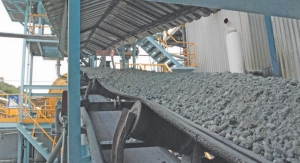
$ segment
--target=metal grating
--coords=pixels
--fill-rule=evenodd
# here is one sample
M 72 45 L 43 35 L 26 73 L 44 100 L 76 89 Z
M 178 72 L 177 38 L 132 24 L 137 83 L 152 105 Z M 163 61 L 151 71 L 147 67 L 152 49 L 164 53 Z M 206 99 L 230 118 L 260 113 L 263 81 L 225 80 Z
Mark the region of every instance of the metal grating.
M 141 38 L 179 25 L 188 22 L 199 19 L 203 16 L 207 16 L 218 11 L 219 10 L 206 8 L 162 3 L 142 1 L 143 0 L 98 0 L 94 1 L 86 0 L 81 0 L 81 48 L 93 54 L 96 49 L 103 49 L 119 47 L 123 39 L 127 43 L 131 43 Z M 47 12 L 49 19 L 53 26 L 56 34 L 59 36 L 61 32 L 61 22 L 64 6 L 64 1 L 58 0 L 48 0 L 43 2 L 44 6 Z

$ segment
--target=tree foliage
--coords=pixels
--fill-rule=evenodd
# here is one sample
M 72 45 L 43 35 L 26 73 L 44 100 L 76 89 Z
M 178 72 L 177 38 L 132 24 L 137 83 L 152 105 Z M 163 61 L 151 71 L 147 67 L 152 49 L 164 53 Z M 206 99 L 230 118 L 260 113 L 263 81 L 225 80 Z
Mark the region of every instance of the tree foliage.
M 4 82 L 0 82 L 0 90 L 8 94 L 19 94 L 20 90 L 20 89 L 14 86 Z M 0 93 L 1 95 L 1 91 Z

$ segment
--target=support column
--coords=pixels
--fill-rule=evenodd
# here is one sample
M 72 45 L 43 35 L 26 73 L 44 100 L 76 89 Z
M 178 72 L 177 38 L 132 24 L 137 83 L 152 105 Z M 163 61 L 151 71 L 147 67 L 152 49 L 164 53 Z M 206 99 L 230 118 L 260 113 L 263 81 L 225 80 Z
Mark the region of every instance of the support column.
M 268 41 L 269 50 L 270 54 L 270 62 L 273 74 L 273 76 L 278 77 L 282 76 L 281 75 L 278 61 L 277 57 L 276 48 L 274 37 L 273 29 L 272 25 L 271 16 L 269 16 L 265 15 L 264 17 L 266 29 Z
M 24 87 L 25 71 L 26 54 L 26 43 L 27 45 L 26 39 L 23 39 L 23 48 L 22 57 L 21 74 L 21 79 L 20 94 L 24 94 Z M 27 34 L 27 27 L 28 17 L 29 5 L 28 1 L 24 4 L 26 4 L 26 7 L 24 15 L 24 32 L 22 33 Z M 23 114 L 22 109 L 20 109 L 19 120 L 20 123 L 22 123 Z M 23 98 L 22 96 L 18 97 L 20 98 L 20 105 L 22 108 L 23 104 Z
M 38 34 L 41 35 L 42 35 L 43 32 L 41 27 L 43 23 L 42 22 L 42 18 L 40 15 L 38 18 L 38 26 L 39 26 L 38 30 Z M 38 6 L 37 10 L 38 14 L 42 14 L 42 2 L 38 2 Z
M 105 66 L 102 66 L 106 68 L 107 67 L 106 62 L 106 56 L 103 56 L 102 60 L 103 58 L 103 65 Z
M 80 0 L 69 0 L 68 3 L 68 150 L 68 162 L 73 163 L 81 163 L 81 139 L 80 106 Z
M 137 48 L 136 50 L 136 44 L 133 44 L 133 49 L 132 54 L 133 60 L 133 64 L 136 64 L 136 52 Z M 136 65 L 133 65 L 133 68 L 136 69 Z
M 18 150 L 17 159 L 17 163 L 21 163 L 22 161 L 22 151 L 23 137 L 22 133 L 18 132 Z
M 30 69 L 29 74 L 30 72 L 29 79 L 29 85 L 32 85 L 33 73 L 33 57 L 34 57 L 31 53 L 30 58 Z M 31 95 L 31 91 L 32 91 L 30 88 L 30 93 Z
M 29 163 L 29 152 L 30 150 L 29 149 L 30 145 L 28 140 L 26 139 L 24 139 L 24 148 L 25 146 L 24 150 L 23 163 Z
M 124 41 L 122 41 L 122 52 L 121 53 L 122 57 L 122 61 L 123 69 L 125 69 L 125 48 Z
M 94 68 L 95 66 L 95 56 L 94 55 L 90 57 L 89 60 L 90 67 Z

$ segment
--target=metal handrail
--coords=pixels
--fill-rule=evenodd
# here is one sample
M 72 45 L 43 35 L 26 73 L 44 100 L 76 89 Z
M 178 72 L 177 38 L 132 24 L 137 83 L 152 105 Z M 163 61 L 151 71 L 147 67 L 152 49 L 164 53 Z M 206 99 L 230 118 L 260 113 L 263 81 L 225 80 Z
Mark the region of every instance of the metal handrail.
M 34 124 L 38 126 L 43 133 L 48 137 L 53 144 L 57 144 L 56 143 L 51 137 L 42 127 L 43 126 L 40 126 L 36 120 L 31 116 L 30 115 L 24 108 L 21 108 L 25 114 L 27 114 L 28 117 L 33 120 Z M 34 134 L 35 133 L 32 133 L 32 138 Z M 34 128 L 35 130 L 35 127 Z
M 32 105 L 35 111 L 36 111 L 41 115 L 42 115 L 43 118 L 46 119 L 47 122 L 51 125 L 52 124 L 46 116 L 38 109 L 37 108 L 34 104 L 34 103 L 31 102 L 27 96 L 23 94 L 22 96 Z
M 187 44 L 187 47 L 180 52 L 180 55 L 184 55 L 185 56 L 189 58 L 183 63 L 190 67 L 197 67 L 196 58 L 196 51 L 194 42 L 185 42 L 176 40 L 176 38 L 175 38 L 166 31 L 166 33 L 175 43 L 180 44 Z M 192 47 L 193 47 L 192 52 L 193 50 L 193 53 L 189 53 L 189 49 Z M 191 64 L 191 61 L 193 58 L 194 60 L 193 64 Z
M 31 135 L 33 138 L 36 130 L 36 126 L 38 126 L 43 133 L 48 137 L 53 144 L 56 144 L 55 140 L 52 139 L 50 135 L 46 132 L 38 122 L 38 120 L 46 120 L 50 125 L 52 124 L 50 120 L 42 111 L 44 110 L 50 113 L 53 110 L 46 109 L 48 110 L 43 109 L 43 110 L 38 109 L 35 104 L 31 101 L 27 95 L 23 94 L 14 94 L 12 95 L 16 95 L 20 98 L 21 97 L 23 97 L 25 101 L 29 105 L 21 105 L 19 102 L 17 108 L 13 108 L 13 109 L 17 109 L 18 114 L 19 114 L 21 109 L 27 116 L 22 118 L 24 119 L 22 120 L 29 119 L 27 118 L 31 119 L 34 125 L 31 133 Z M 15 117 L 8 117 L 11 115 L 4 112 L 3 114 L 1 111 L 0 115 L 1 115 L 0 119 L 2 118 L 6 118 L 10 119 L 13 118 L 17 118 Z M 35 118 L 30 115 L 30 113 L 36 113 L 36 117 Z M 11 94 L 0 94 L 0 96 L 8 96 Z M 1 110 L 5 111 L 5 109 L 10 109 L 1 107 L 0 106 Z M 26 108 L 29 106 L 31 106 L 31 108 Z M 51 115 L 50 116 L 51 118 Z M 16 121 L 17 123 L 17 120 Z
M 142 70 L 146 70 L 146 67 L 149 66 L 154 66 L 161 67 L 161 71 L 166 72 L 172 72 L 172 71 L 169 66 L 165 63 L 161 64 L 152 64 L 136 63 L 137 64 L 129 63 L 125 63 L 125 65 L 129 65 L 130 68 L 130 65 L 132 69 L 133 66 L 139 66 L 139 69 Z M 123 64 L 121 63 L 117 63 L 115 64 L 120 64 L 120 68 L 123 68 Z M 162 69 L 163 68 L 165 69 Z

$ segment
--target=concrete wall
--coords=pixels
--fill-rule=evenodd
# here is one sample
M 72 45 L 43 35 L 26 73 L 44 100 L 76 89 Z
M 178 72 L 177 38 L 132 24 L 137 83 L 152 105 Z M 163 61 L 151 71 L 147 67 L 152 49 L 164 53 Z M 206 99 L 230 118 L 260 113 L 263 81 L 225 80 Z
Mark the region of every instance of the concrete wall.
M 14 131 L 15 132 L 0 132 L 0 161 L 3 160 L 16 160 L 17 156 L 18 138 L 18 133 Z

